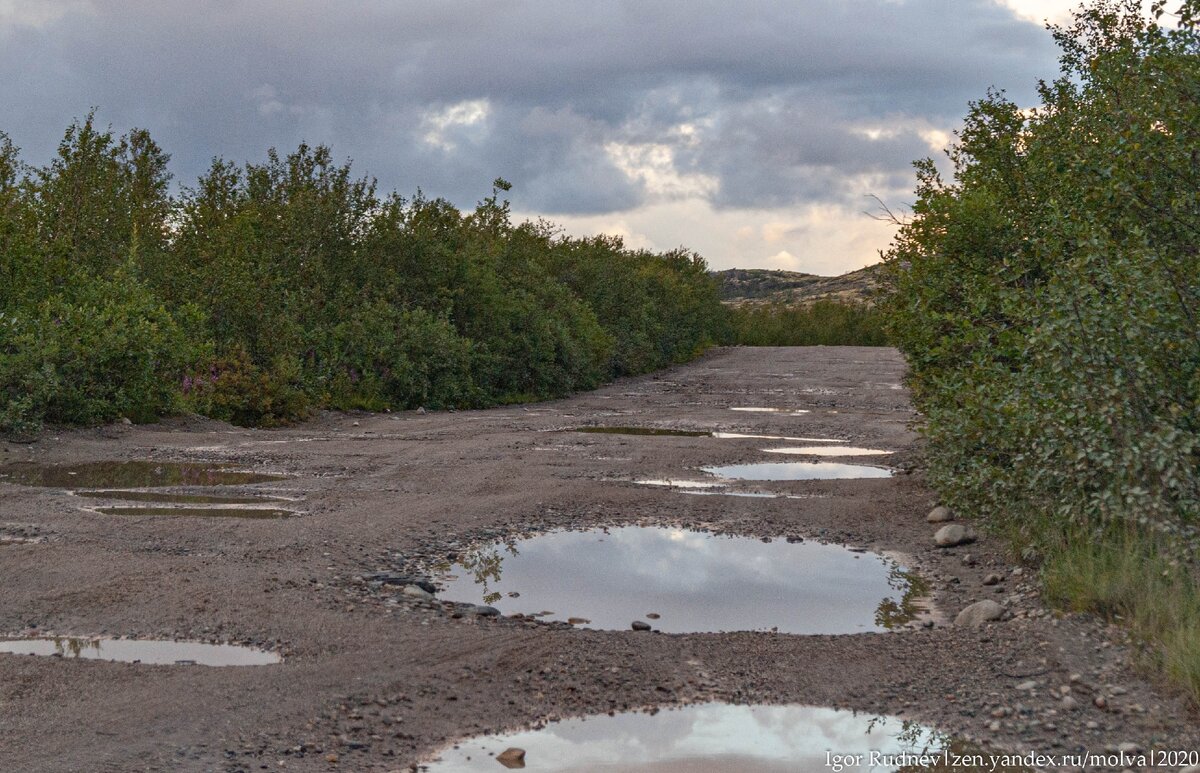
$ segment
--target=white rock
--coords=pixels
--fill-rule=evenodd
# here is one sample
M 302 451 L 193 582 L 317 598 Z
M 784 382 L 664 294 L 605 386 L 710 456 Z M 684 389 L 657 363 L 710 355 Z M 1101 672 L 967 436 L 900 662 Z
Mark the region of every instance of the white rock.
M 928 514 L 926 520 L 930 523 L 942 523 L 954 520 L 954 514 L 952 510 L 945 506 L 939 505 L 931 510 Z
M 1004 608 L 998 603 L 992 600 L 983 600 L 969 605 L 959 612 L 954 621 L 955 626 L 978 627 L 990 621 L 998 620 L 1003 616 Z
M 940 547 L 952 547 L 958 545 L 974 542 L 977 537 L 976 533 L 969 526 L 965 526 L 961 524 L 949 524 L 940 528 L 934 536 L 935 544 Z
M 406 585 L 402 591 L 404 595 L 426 600 L 432 600 L 436 597 L 427 591 L 415 585 Z

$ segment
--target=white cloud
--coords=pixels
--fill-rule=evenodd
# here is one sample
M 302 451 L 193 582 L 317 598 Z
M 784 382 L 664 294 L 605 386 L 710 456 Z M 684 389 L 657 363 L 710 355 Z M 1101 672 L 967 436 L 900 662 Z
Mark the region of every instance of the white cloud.
M 664 143 L 632 143 L 608 142 L 604 147 L 606 153 L 615 166 L 631 180 L 642 185 L 651 198 L 668 199 L 711 196 L 718 190 L 718 180 L 715 176 L 694 172 L 682 172 L 677 168 L 674 148 Z
M 879 251 L 887 247 L 894 232 L 892 227 L 846 205 L 808 205 L 803 207 L 755 210 L 717 209 L 701 198 L 655 203 L 624 213 L 618 219 L 603 215 L 585 216 L 557 216 L 553 219 L 570 235 L 583 236 L 602 232 L 622 236 L 637 234 L 637 241 L 626 245 L 664 251 L 684 246 L 700 251 L 712 269 L 763 267 L 835 276 L 879 261 Z
M 43 28 L 58 21 L 69 14 L 89 13 L 93 10 L 92 5 L 88 0 L 0 0 L 0 31 L 6 27 L 22 27 Z
M 481 135 L 491 111 L 491 107 L 487 99 L 476 99 L 463 101 L 438 109 L 428 110 L 422 115 L 422 141 L 446 151 L 454 150 L 462 137 L 472 135 L 477 139 Z M 476 132 L 462 132 L 463 129 L 474 129 Z

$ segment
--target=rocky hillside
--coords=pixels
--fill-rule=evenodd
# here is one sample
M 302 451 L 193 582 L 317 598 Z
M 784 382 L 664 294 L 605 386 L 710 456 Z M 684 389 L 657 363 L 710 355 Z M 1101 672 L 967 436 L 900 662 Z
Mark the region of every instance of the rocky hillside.
M 731 269 L 712 273 L 721 281 L 721 297 L 724 302 L 734 305 L 770 303 L 783 303 L 791 305 L 803 305 L 821 299 L 832 299 L 850 302 L 870 303 L 872 294 L 878 286 L 879 266 L 875 265 L 834 277 L 830 277 L 796 272 L 760 269 Z

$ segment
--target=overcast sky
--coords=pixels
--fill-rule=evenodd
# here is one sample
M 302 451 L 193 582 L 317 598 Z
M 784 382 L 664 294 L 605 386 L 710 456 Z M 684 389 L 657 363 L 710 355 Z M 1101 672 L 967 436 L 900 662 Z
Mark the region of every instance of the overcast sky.
M 767 267 L 834 275 L 876 261 L 892 230 L 864 215 L 873 193 L 895 207 L 911 200 L 913 159 L 940 154 L 970 101 L 996 85 L 1022 104 L 1032 104 L 1036 80 L 1056 74 L 1056 48 L 1038 18 L 1062 19 L 1070 0 L 821 0 L 712 2 L 705 0 L 403 2 L 385 0 L 0 0 L 0 125 L 33 164 L 47 161 L 69 122 L 96 106 L 98 119 L 120 133 L 144 126 L 171 155 L 177 180 L 191 184 L 216 155 L 235 161 L 262 160 L 267 148 L 323 143 L 388 190 L 445 197 L 461 207 L 472 207 L 501 175 L 515 185 L 509 197 L 521 216 L 543 216 L 575 234 L 617 233 L 632 246 L 666 250 L 683 244 L 703 254 L 713 268 Z

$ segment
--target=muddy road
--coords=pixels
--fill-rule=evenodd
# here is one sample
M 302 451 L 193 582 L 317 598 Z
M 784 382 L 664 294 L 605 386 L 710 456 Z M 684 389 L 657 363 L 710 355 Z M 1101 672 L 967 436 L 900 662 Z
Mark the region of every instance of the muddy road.
M 285 430 L 249 430 L 200 419 L 49 433 L 33 445 L 0 444 L 0 466 L 23 472 L 0 483 L 0 636 L 62 634 L 244 644 L 283 655 L 280 665 L 223 668 L 0 654 L 0 769 L 7 771 L 103 771 L 408 770 L 457 738 L 584 714 L 706 701 L 809 704 L 917 719 L 954 734 L 1013 751 L 1200 749 L 1199 718 L 1178 696 L 1137 676 L 1119 633 L 1083 617 L 1055 617 L 1041 608 L 1030 568 L 1016 567 L 991 540 L 938 549 L 926 515 L 937 500 L 922 480 L 901 358 L 890 348 L 721 349 L 694 363 L 559 401 L 472 412 L 329 414 Z M 484 616 L 410 592 L 379 574 L 416 575 L 476 544 L 555 529 L 635 524 L 697 528 L 776 540 L 791 537 L 895 553 L 927 580 L 937 612 L 931 628 L 918 621 L 893 632 L 802 636 L 770 632 L 672 634 L 588 629 L 530 619 Z M 232 469 L 287 476 L 221 487 L 226 497 L 270 495 L 273 508 L 298 513 L 284 518 L 155 516 L 97 512 L 111 502 L 72 494 L 73 479 L 53 475 L 32 487 L 29 466 L 130 460 L 231 463 Z M 837 460 L 897 468 L 889 479 L 739 482 L 734 488 L 782 497 L 689 496 L 676 487 L 637 485 L 639 479 L 702 479 L 701 466 L 787 460 L 762 449 L 801 443 L 732 437 L 581 433 L 580 426 L 630 426 L 820 439 L 894 452 L 888 456 Z M 951 624 L 959 609 L 982 598 L 1002 603 L 1006 619 L 976 629 Z M 121 482 L 84 480 L 91 488 L 119 487 Z

